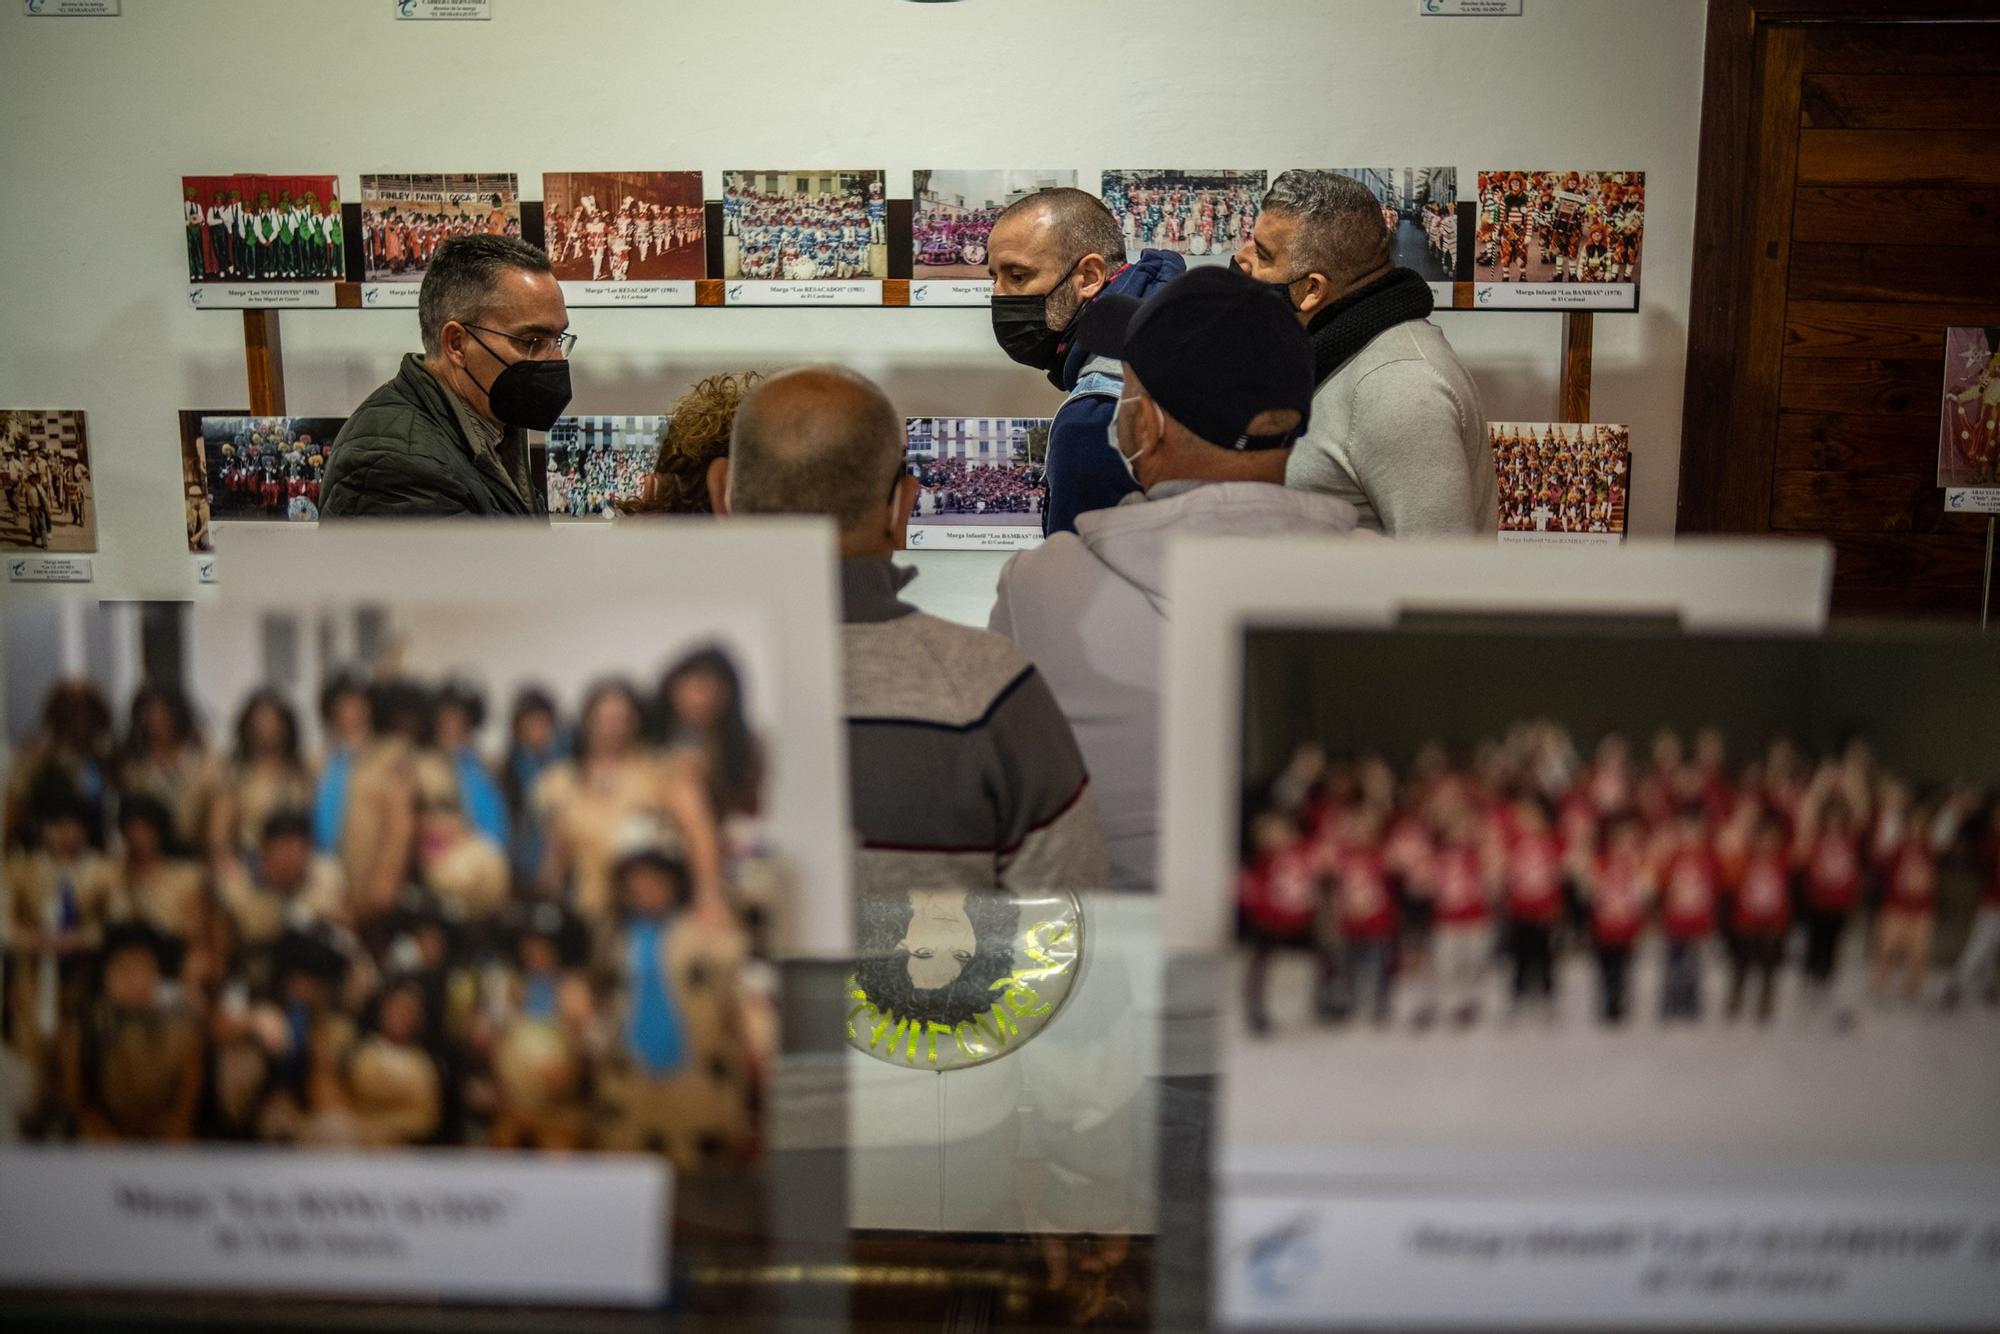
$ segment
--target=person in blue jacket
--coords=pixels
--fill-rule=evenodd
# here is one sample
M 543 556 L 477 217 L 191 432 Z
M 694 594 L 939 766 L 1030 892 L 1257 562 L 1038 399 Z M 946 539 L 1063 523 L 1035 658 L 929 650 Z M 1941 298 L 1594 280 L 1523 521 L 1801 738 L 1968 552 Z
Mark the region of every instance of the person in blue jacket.
M 993 280 L 992 319 L 996 340 L 1011 359 L 1045 372 L 1053 385 L 1068 395 L 1053 418 L 1045 467 L 1048 500 L 1043 517 L 1045 534 L 1073 531 L 1078 514 L 1115 505 L 1139 488 L 1108 436 L 1123 383 L 1118 361 L 1088 354 L 1074 338 L 1082 312 L 1105 292 L 1141 300 L 1185 271 L 1185 262 L 1179 254 L 1149 248 L 1127 264 L 1123 233 L 1109 210 L 1094 196 L 1074 188 L 1055 188 L 1026 195 L 998 215 L 989 237 L 988 269 Z

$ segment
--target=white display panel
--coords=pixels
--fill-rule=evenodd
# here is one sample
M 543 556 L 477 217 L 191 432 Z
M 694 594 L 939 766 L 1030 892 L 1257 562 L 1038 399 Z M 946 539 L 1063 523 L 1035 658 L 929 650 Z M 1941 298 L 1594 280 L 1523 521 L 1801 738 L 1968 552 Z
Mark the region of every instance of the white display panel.
M 1832 550 L 1821 542 L 1719 540 L 1629 544 L 1617 550 L 1495 548 L 1480 542 L 1407 544 L 1271 539 L 1183 538 L 1168 550 L 1168 587 L 1171 606 L 1163 719 L 1161 882 L 1166 948 L 1176 952 L 1213 950 L 1228 939 L 1229 903 L 1215 888 L 1233 882 L 1233 833 L 1214 812 L 1235 810 L 1243 629 L 1255 624 L 1386 627 L 1410 612 L 1526 614 L 1549 613 L 1674 617 L 1688 630 L 1760 629 L 1806 635 L 1824 626 L 1832 569 Z

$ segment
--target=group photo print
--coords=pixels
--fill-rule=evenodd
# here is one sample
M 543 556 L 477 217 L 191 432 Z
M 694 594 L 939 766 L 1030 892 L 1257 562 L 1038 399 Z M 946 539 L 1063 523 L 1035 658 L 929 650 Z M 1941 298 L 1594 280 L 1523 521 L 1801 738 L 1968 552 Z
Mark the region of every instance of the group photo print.
M 1655 1135 L 1744 1145 L 1781 1142 L 1807 1124 L 1875 1153 L 1907 1135 L 1955 1135 L 1966 1112 L 2000 1095 L 2000 1067 L 1972 1056 L 2000 1040 L 2000 754 L 1951 722 L 1956 690 L 1990 694 L 1997 650 L 1977 640 L 1692 638 L 1646 628 L 1602 629 L 1537 622 L 1517 630 L 1251 631 L 1246 637 L 1234 1048 L 1253 1089 L 1285 1068 L 1339 1089 L 1330 1124 L 1356 1106 L 1355 1141 L 1428 1142 L 1475 1104 L 1488 1131 L 1511 1143 L 1564 1144 L 1566 1135 L 1635 1150 Z M 1843 1113 L 1874 1086 L 1899 1089 L 1898 1125 Z M 1587 1068 L 1591 1091 L 1554 1103 L 1543 1095 Z M 1477 662 L 1480 690 L 1445 684 Z
M 935 549 L 966 543 L 982 547 L 996 546 L 995 539 L 1009 539 L 1007 545 L 1039 545 L 1047 493 L 1044 473 L 1051 421 L 1037 418 L 916 417 L 906 419 L 906 470 L 920 485 L 910 520 L 912 546 Z
M 1637 284 L 1641 276 L 1645 187 L 1643 172 L 1489 170 L 1478 172 L 1478 215 L 1474 275 L 1479 283 L 1522 284 Z
M 988 280 L 987 240 L 999 214 L 1020 199 L 1042 190 L 1076 186 L 1075 171 L 962 171 L 919 169 L 913 175 L 913 277 L 917 280 L 958 278 Z
M 1629 426 L 1608 424 L 1491 422 L 1487 427 L 1494 458 L 1502 541 L 1581 535 L 1608 541 L 1622 539 L 1628 514 L 1631 453 Z
M 571 283 L 696 280 L 706 276 L 706 220 L 700 171 L 659 171 L 651 172 L 550 172 L 543 176 L 543 243 L 559 280 Z
M 451 238 L 480 234 L 518 237 L 522 234 L 517 176 L 511 173 L 471 174 L 363 175 L 360 179 L 365 282 L 420 283 L 437 248 Z
M 1124 234 L 1127 261 L 1136 261 L 1141 251 L 1151 248 L 1182 254 L 1190 264 L 1227 264 L 1251 234 L 1268 181 L 1266 172 L 1230 170 L 1106 170 L 1101 177 L 1101 197 Z
M 51 646 L 8 655 L 6 689 L 34 709 L 16 712 L 4 812 L 8 906 L 1 1113 L 8 1137 L 53 1144 L 189 1143 L 311 1148 L 457 1148 L 655 1153 L 688 1174 L 736 1173 L 757 1163 L 777 1029 L 774 980 L 763 958 L 788 872 L 758 820 L 773 750 L 745 666 L 763 650 L 709 615 L 668 606 L 641 624 L 585 597 L 553 615 L 564 635 L 590 624 L 619 626 L 564 662 L 522 655 L 517 608 L 431 605 L 420 599 L 300 612 L 158 604 L 138 608 L 147 678 L 120 694 L 98 673 L 63 670 Z M 9 618 L 10 649 L 28 623 Z
M 882 171 L 804 169 L 725 172 L 723 197 L 725 278 L 800 282 L 887 278 L 887 205 Z
M 84 412 L 61 410 L 0 410 L 0 550 L 27 552 L 92 552 L 97 548 L 97 522 L 92 470 Z
M 336 176 L 236 174 L 182 177 L 189 282 L 264 283 L 330 282 L 345 276 L 344 229 Z
M 551 516 L 599 519 L 611 517 L 642 498 L 652 478 L 654 465 L 669 418 L 659 415 L 616 417 L 605 416 L 567 417 L 558 420 L 547 435 L 547 510 Z
M 200 430 L 207 477 L 209 518 L 216 520 L 316 521 L 327 460 L 344 418 L 230 416 L 201 418 Z

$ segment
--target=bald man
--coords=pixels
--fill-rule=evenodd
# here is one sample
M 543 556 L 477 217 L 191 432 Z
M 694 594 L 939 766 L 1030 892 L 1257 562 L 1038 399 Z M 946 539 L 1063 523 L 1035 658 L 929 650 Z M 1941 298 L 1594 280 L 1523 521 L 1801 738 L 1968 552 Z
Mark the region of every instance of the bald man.
M 1052 423 L 1046 465 L 1049 504 L 1044 514 L 1044 533 L 1074 532 L 1079 514 L 1113 506 L 1139 489 L 1109 442 L 1109 429 L 1122 386 L 1118 361 L 1089 355 L 1074 337 L 1084 311 L 1105 293 L 1140 300 L 1181 274 L 1186 264 L 1179 254 L 1147 248 L 1128 264 L 1123 233 L 1104 203 L 1082 190 L 1061 187 L 1031 194 L 1009 206 L 995 221 L 988 242 L 988 271 L 993 280 L 992 319 L 996 340 L 1011 359 L 1045 372 L 1053 386 L 1067 394 Z
M 853 812 L 859 843 L 857 884 L 870 892 L 928 889 L 1085 890 L 1105 887 L 1109 872 L 1097 804 L 1074 736 L 1043 679 L 1004 637 L 924 615 L 897 595 L 916 573 L 892 564 L 892 553 L 902 548 L 919 483 L 905 469 L 903 419 L 873 382 L 840 368 L 812 367 L 776 375 L 747 394 L 737 409 L 728 457 L 710 464 L 710 491 L 720 514 L 823 514 L 837 524 L 841 562 L 844 669 Z

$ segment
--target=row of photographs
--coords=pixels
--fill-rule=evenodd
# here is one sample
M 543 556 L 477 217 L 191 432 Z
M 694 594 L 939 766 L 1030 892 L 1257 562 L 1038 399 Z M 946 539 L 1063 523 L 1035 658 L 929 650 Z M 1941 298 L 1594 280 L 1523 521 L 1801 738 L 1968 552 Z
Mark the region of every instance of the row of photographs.
M 927 549 L 1019 549 L 1040 541 L 1048 419 L 924 417 L 907 419 L 909 467 L 924 483 L 913 522 L 912 543 Z M 208 551 L 211 520 L 316 519 L 319 482 L 342 418 L 255 418 L 247 413 L 182 412 L 180 440 L 190 550 Z M 1627 530 L 1631 437 L 1622 424 L 1489 423 L 1499 485 L 1499 527 L 1504 539 L 1615 540 Z M 97 550 L 96 506 L 85 416 L 78 410 L 21 410 L 0 413 L 0 550 L 82 553 Z M 572 518 L 604 518 L 645 499 L 664 416 L 581 417 L 565 418 L 547 437 L 546 496 L 551 514 Z M 2000 489 L 2000 328 L 1965 327 L 1947 330 L 1936 484 L 1952 494 Z
M 612 300 L 626 284 L 719 278 L 750 281 L 840 282 L 888 277 L 886 174 L 878 170 L 797 169 L 724 172 L 722 271 L 710 274 L 701 172 L 549 172 L 542 180 L 540 239 L 563 281 L 614 290 L 574 295 Z M 1397 261 L 1436 284 L 1464 281 L 1529 288 L 1615 286 L 1628 298 L 1640 280 L 1645 174 L 1635 171 L 1480 170 L 1472 234 L 1461 235 L 1458 172 L 1451 167 L 1344 167 L 1337 170 L 1364 183 L 1381 203 Z M 336 176 L 184 176 L 182 180 L 189 283 L 320 284 L 346 276 L 344 224 Z M 476 233 L 523 235 L 519 181 L 513 174 L 437 173 L 360 177 L 361 280 L 368 284 L 419 283 L 436 248 L 451 237 Z M 1128 259 L 1149 248 L 1173 251 L 1194 264 L 1227 262 L 1247 243 L 1270 178 L 1263 170 L 1106 170 L 1099 179 L 1100 196 L 1121 225 Z M 916 281 L 988 282 L 988 237 L 1001 210 L 1035 191 L 1078 185 L 1076 171 L 921 170 L 914 172 L 909 242 Z
M 78 675 L 28 605 L 0 611 L 13 757 L 4 787 L 8 909 L 0 1051 L 0 1138 L 75 1147 L 46 1197 L 0 1193 L 6 1282 L 195 1289 L 299 1286 L 366 1297 L 455 1290 L 466 1255 L 418 1249 L 371 1268 L 366 1248 L 403 1235 L 355 1188 L 320 1215 L 284 1213 L 299 1161 L 356 1175 L 386 1147 L 416 1192 L 471 1148 L 486 1171 L 531 1158 L 549 1173 L 509 1201 L 523 1217 L 558 1208 L 550 1183 L 597 1152 L 636 1152 L 673 1165 L 680 1306 L 725 1299 L 725 1201 L 790 1169 L 769 1130 L 818 1089 L 772 1075 L 803 976 L 771 966 L 790 920 L 836 894 L 855 946 L 842 988 L 814 1000 L 847 1014 L 854 1084 L 849 1210 L 826 1227 L 908 1236 L 873 1207 L 949 1157 L 951 1197 L 985 1245 L 1009 1200 L 1041 1200 L 1044 1241 L 1090 1230 L 1089 1266 L 1052 1252 L 1020 1309 L 1100 1297 L 1221 1329 L 1580 1327 L 1984 1328 L 2000 1295 L 1992 1142 L 2000 1120 L 2000 754 L 1963 719 L 1992 711 L 2000 647 L 1976 636 L 1822 634 L 1829 554 L 1800 544 L 1622 551 L 1610 565 L 1440 546 L 1274 541 L 1179 571 L 1167 703 L 1197 719 L 1162 751 L 1161 895 L 1144 920 L 1102 897 L 900 890 L 851 901 L 823 875 L 850 857 L 842 811 L 813 837 L 796 817 L 841 792 L 828 549 L 796 529 L 762 562 L 723 525 L 641 529 L 579 589 L 577 530 L 515 536 L 412 525 L 390 533 L 252 531 L 244 580 L 218 605 L 86 606 L 78 639 L 111 644 Z M 1183 1050 L 1216 1077 L 1205 1209 L 1170 1216 L 1144 1204 L 1163 1155 L 1128 1151 L 1135 1128 L 1166 1120 L 1146 1052 L 1162 1046 L 1128 967 L 1085 966 L 1121 934 L 1135 950 L 1224 968 L 1215 1016 L 1188 986 L 1172 1015 L 1220 1034 Z M 169 1272 L 157 1218 L 116 1219 L 84 1246 L 94 1199 L 141 1197 L 168 1142 L 181 1180 L 271 1189 L 268 1213 Z M 544 1278 L 538 1301 L 616 1301 L 495 1226 L 469 1271 L 489 1286 L 509 1263 Z M 1199 1226 L 1210 1270 L 1191 1309 L 1152 1245 Z M 562 1226 L 601 1246 L 630 1220 L 575 1198 Z M 969 1104 L 951 1134 L 934 1112 L 940 1076 Z M 1381 609 L 1453 605 L 1401 624 Z M 784 637 L 808 619 L 819 652 Z M 136 690 L 111 663 L 148 664 Z

